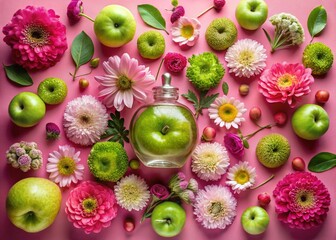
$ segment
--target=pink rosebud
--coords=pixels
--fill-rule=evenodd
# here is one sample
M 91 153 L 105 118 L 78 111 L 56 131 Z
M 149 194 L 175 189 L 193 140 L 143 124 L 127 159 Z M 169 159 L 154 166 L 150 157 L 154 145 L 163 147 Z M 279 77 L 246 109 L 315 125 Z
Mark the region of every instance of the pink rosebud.
M 46 124 L 46 129 L 47 139 L 55 139 L 59 138 L 60 132 L 60 128 L 54 123 L 50 122 Z
M 216 130 L 214 128 L 210 127 L 205 127 L 203 131 L 202 137 L 202 141 L 203 140 L 207 142 L 210 142 L 214 140 L 216 136 Z
M 174 10 L 172 14 L 170 19 L 171 23 L 173 23 L 179 19 L 180 17 L 184 16 L 185 12 L 184 8 L 182 7 L 184 6 L 177 6 Z
M 67 14 L 69 21 L 73 24 L 77 23 L 80 20 L 81 16 L 79 14 L 83 11 L 82 7 L 83 3 L 81 0 L 71 0 L 67 8 Z
M 219 11 L 220 10 L 223 8 L 226 2 L 225 0 L 214 0 L 214 8 Z
M 230 133 L 227 133 L 224 137 L 224 144 L 226 148 L 235 158 L 240 159 L 244 154 L 244 148 L 243 143 L 241 139 L 238 135 Z
M 164 186 L 160 184 L 157 184 L 153 185 L 150 189 L 151 194 L 152 194 L 161 200 L 164 200 L 168 198 L 169 197 L 169 193 L 168 189 Z
M 175 72 L 176 73 L 180 72 L 186 67 L 187 63 L 187 59 L 186 57 L 179 53 L 170 52 L 166 54 L 166 55 L 164 58 L 164 64 L 167 69 L 171 72 Z
M 189 183 L 187 182 L 189 181 L 184 180 L 180 182 L 179 185 L 181 189 L 182 190 L 188 189 L 187 188 Z

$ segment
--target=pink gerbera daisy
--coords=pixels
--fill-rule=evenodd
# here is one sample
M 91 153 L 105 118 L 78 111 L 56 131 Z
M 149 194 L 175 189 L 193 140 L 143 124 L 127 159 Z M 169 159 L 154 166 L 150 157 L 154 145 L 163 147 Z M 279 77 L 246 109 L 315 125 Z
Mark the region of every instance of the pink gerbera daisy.
M 107 75 L 101 76 L 96 76 L 95 78 L 98 83 L 100 83 L 100 89 L 99 96 L 107 108 L 115 107 L 117 111 L 121 111 L 125 106 L 129 108 L 133 106 L 134 99 L 139 101 L 143 101 L 147 98 L 146 92 L 146 88 L 150 85 L 154 83 L 155 79 L 147 66 L 147 68 L 143 65 L 139 65 L 136 59 L 132 58 L 125 52 L 121 57 L 117 56 L 110 57 L 110 58 L 102 64 Z
M 295 107 L 298 101 L 300 101 L 303 95 L 306 95 L 311 92 L 310 85 L 315 81 L 311 74 L 311 69 L 309 68 L 306 69 L 303 65 L 298 63 L 294 64 L 284 62 L 274 64 L 271 68 L 264 71 L 258 82 L 259 86 L 259 92 L 263 94 L 266 99 L 268 103 L 277 103 L 275 102 L 284 103 L 288 103 L 291 108 Z
M 287 224 L 292 228 L 303 229 L 308 229 L 322 224 L 326 217 L 329 210 L 330 202 L 330 195 L 327 189 L 321 181 L 315 176 L 307 172 L 297 172 L 286 175 L 278 184 L 273 192 L 275 200 L 275 210 L 278 215 L 279 220 Z
M 173 24 L 172 29 L 172 40 L 176 43 L 178 43 L 180 47 L 184 46 L 188 46 L 190 47 L 195 45 L 199 37 L 200 32 L 201 24 L 197 19 L 193 18 L 183 17 L 181 17 Z
M 117 215 L 117 206 L 115 196 L 112 189 L 92 181 L 85 181 L 80 184 L 74 189 L 70 193 L 69 197 L 66 202 L 65 212 L 68 216 L 68 220 L 73 223 L 74 227 L 84 229 L 85 233 L 88 234 L 92 232 L 96 233 L 100 232 L 103 227 L 105 228 L 110 226 L 111 222 Z
M 67 48 L 66 35 L 66 28 L 59 20 L 59 16 L 55 14 L 54 10 L 51 9 L 47 10 L 43 7 L 28 6 L 24 9 L 17 10 L 9 24 L 3 27 L 4 40 L 12 49 L 12 55 L 15 62 L 27 69 L 35 70 L 38 69 L 46 69 L 56 64 L 63 55 Z

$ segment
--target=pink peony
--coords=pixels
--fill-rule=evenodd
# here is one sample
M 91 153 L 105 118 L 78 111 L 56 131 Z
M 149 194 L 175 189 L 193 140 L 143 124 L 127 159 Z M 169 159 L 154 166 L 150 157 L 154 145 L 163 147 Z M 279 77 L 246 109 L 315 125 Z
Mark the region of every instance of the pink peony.
M 187 63 L 187 59 L 186 57 L 179 53 L 170 52 L 166 54 L 166 55 L 164 58 L 164 64 L 167 69 L 171 72 L 175 72 L 176 73 L 180 72 L 186 67 Z
M 224 145 L 226 148 L 234 157 L 239 159 L 243 157 L 245 150 L 244 152 L 244 148 L 243 143 L 241 139 L 238 135 L 231 133 L 226 133 L 226 135 L 224 137 Z
M 158 198 L 158 199 L 163 200 L 167 199 L 169 197 L 169 193 L 168 189 L 164 186 L 160 184 L 154 184 L 150 189 L 150 193 Z
M 115 196 L 112 190 L 109 188 L 92 181 L 85 181 L 80 184 L 74 189 L 70 193 L 69 197 L 66 202 L 65 212 L 68 216 L 68 220 L 73 223 L 74 227 L 84 229 L 85 233 L 88 234 L 92 232 L 96 233 L 100 232 L 103 227 L 109 227 L 112 219 L 114 219 L 117 215 L 117 206 Z
M 59 20 L 59 16 L 55 14 L 54 9 L 47 10 L 43 7 L 38 7 L 28 6 L 24 9 L 17 10 L 9 24 L 3 27 L 4 40 L 12 49 L 12 56 L 14 61 L 18 64 L 27 69 L 33 70 L 44 69 L 48 68 L 56 64 L 61 58 L 67 48 L 66 35 L 66 28 Z
M 273 193 L 275 200 L 275 210 L 278 215 L 279 220 L 289 225 L 290 228 L 303 229 L 305 230 L 322 224 L 326 217 L 329 210 L 330 202 L 331 201 L 329 193 L 327 189 L 321 181 L 315 176 L 308 172 L 295 172 L 285 176 L 277 185 Z
M 300 101 L 303 95 L 307 95 L 310 91 L 310 85 L 315 81 L 311 74 L 311 69 L 307 68 L 307 69 L 301 64 L 298 63 L 294 64 L 284 62 L 274 64 L 270 69 L 266 69 L 262 74 L 258 82 L 259 86 L 259 92 L 263 94 L 267 101 L 267 102 L 272 103 L 280 102 L 281 103 L 288 103 L 291 108 L 295 107 L 298 101 Z
M 71 0 L 67 8 L 67 14 L 69 21 L 73 24 L 77 23 L 80 19 L 81 18 L 80 13 L 83 12 L 83 2 L 80 0 Z

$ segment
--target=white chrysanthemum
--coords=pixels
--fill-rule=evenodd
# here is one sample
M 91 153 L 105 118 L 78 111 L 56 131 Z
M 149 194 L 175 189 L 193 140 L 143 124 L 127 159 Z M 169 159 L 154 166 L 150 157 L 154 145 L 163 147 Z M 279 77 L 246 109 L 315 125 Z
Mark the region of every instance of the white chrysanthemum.
M 265 62 L 267 57 L 266 50 L 263 45 L 254 40 L 250 39 L 244 39 L 238 41 L 228 49 L 224 59 L 228 62 L 227 67 L 229 68 L 229 72 L 235 74 L 235 76 L 242 77 L 250 78 L 251 77 L 259 74 L 263 71 L 266 66 Z
M 237 129 L 241 123 L 242 122 L 246 120 L 243 116 L 243 115 L 247 110 L 245 107 L 244 103 L 239 101 L 234 98 L 233 97 L 229 98 L 226 96 L 221 96 L 223 97 L 218 97 L 210 106 L 208 110 L 210 119 L 214 119 L 215 124 L 221 126 L 219 127 L 223 127 L 225 126 L 228 130 L 232 127 L 236 128 Z
M 102 103 L 92 96 L 88 95 L 84 95 L 73 100 L 68 103 L 65 110 L 64 115 L 64 120 L 63 124 L 66 135 L 71 142 L 85 146 L 91 145 L 100 140 L 100 136 L 104 133 L 107 128 L 108 116 L 106 108 Z
M 192 163 L 191 165 L 192 171 L 196 173 L 198 177 L 206 181 L 212 180 L 216 180 L 220 179 L 222 175 L 226 173 L 227 168 L 230 164 L 228 154 L 224 146 L 216 142 L 212 143 L 203 143 L 198 145 L 195 149 L 192 154 Z
M 224 229 L 233 222 L 236 215 L 236 210 L 237 202 L 233 195 L 227 187 L 214 185 L 207 185 L 204 190 L 200 190 L 197 195 L 195 200 L 194 207 L 194 215 L 196 215 L 196 221 L 200 222 L 204 228 L 211 229 Z
M 255 168 L 251 167 L 246 161 L 242 162 L 243 161 L 240 162 L 229 169 L 227 177 L 228 181 L 226 181 L 226 185 L 231 186 L 232 190 L 236 193 L 241 193 L 239 192 L 244 191 L 254 185 L 256 176 L 256 172 Z
M 115 185 L 114 190 L 117 201 L 120 206 L 125 209 L 129 211 L 134 210 L 139 211 L 146 207 L 148 201 L 150 197 L 150 193 L 147 185 L 143 178 L 142 178 L 133 174 L 128 176 L 124 177 Z
M 76 152 L 74 148 L 70 146 L 66 145 L 64 146 L 59 146 L 59 151 L 54 151 L 49 154 L 48 161 L 46 168 L 46 171 L 50 174 L 49 178 L 56 183 L 61 187 L 69 187 L 72 183 L 76 183 L 84 178 L 83 177 L 84 165 L 79 164 L 80 160 L 79 156 L 81 151 Z

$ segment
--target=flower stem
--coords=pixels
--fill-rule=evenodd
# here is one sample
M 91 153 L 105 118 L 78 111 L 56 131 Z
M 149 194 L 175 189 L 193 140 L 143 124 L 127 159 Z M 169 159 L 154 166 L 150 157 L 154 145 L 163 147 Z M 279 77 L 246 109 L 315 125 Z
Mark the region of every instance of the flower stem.
M 167 33 L 168 36 L 169 34 L 169 33 L 166 29 L 162 29 Z
M 164 58 L 162 58 L 162 59 L 159 66 L 155 79 L 155 82 L 157 80 L 159 73 L 161 69 L 162 65 L 164 61 Z
M 94 19 L 83 13 L 79 13 L 79 16 L 82 16 L 93 22 L 96 21 Z
M 213 8 L 215 7 L 213 6 L 210 7 L 202 12 L 196 17 L 199 18 L 203 15 L 209 11 Z
M 270 177 L 263 182 L 258 185 L 249 189 L 254 190 L 264 185 L 274 178 L 275 176 L 273 173 Z
M 273 124 L 268 124 L 268 125 L 261 127 L 257 130 L 254 132 L 243 137 L 243 138 L 247 140 L 254 136 L 255 135 L 259 132 L 262 131 L 262 130 L 267 128 L 268 129 L 272 128 L 272 127 L 276 125 Z
M 72 73 L 69 73 L 70 75 L 76 78 L 76 77 L 80 77 L 88 75 L 92 73 L 93 69 L 91 69 L 90 72 L 83 74 L 74 76 Z
M 76 75 L 79 68 L 80 67 L 76 67 L 74 73 L 72 74 L 70 72 L 71 77 L 72 76 L 72 80 L 75 81 Z

